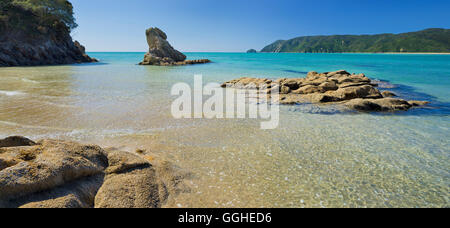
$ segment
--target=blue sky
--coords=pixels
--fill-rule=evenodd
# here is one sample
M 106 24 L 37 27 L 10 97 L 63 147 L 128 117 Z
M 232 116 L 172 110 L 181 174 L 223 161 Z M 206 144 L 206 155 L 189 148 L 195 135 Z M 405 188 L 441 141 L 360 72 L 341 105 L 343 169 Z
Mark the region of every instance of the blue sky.
M 307 35 L 357 34 L 397 33 L 413 31 L 429 28 L 450 28 L 450 0 L 429 0 L 425 1 L 411 0 L 295 0 L 129 0 L 72 0 L 79 26 L 73 33 L 74 39 L 78 40 L 90 51 L 137 51 L 144 52 L 148 49 L 145 38 L 145 28 L 157 26 L 167 33 L 169 42 L 177 49 L 187 52 L 197 51 L 202 52 L 241 52 L 253 48 L 259 50 L 265 46 L 279 39 L 287 39 Z

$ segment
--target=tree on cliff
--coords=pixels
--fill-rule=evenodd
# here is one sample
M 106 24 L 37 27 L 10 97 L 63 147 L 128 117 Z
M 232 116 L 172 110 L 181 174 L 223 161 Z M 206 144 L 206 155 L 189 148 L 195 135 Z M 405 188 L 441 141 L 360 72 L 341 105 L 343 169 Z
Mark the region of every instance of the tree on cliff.
M 37 33 L 46 34 L 50 32 L 55 33 L 70 33 L 71 30 L 77 27 L 74 16 L 72 4 L 66 0 L 0 0 L 0 30 L 6 30 L 23 31 L 29 33 Z

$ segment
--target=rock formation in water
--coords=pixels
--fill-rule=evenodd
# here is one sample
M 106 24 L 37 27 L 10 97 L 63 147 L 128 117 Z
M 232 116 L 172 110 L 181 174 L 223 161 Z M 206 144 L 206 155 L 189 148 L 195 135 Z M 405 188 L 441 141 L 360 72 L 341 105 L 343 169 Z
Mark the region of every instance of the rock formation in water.
M 258 52 L 254 49 L 251 49 L 246 52 L 248 53 L 256 53 Z
M 222 85 L 223 88 L 248 89 L 264 89 L 268 94 L 275 89 L 280 92 L 280 104 L 294 105 L 295 104 L 308 103 L 327 104 L 336 103 L 343 104 L 349 108 L 361 111 L 389 111 L 408 110 L 413 107 L 426 105 L 429 102 L 410 101 L 394 98 L 395 94 L 388 91 L 382 93 L 375 87 L 379 86 L 363 74 L 351 74 L 344 70 L 323 73 L 309 72 L 306 78 L 285 78 L 274 81 L 269 79 L 247 78 L 241 78 L 227 82 Z
M 53 140 L 43 140 L 36 143 L 23 137 L 10 137 L 0 141 L 0 208 L 93 208 L 155 208 L 163 206 L 172 194 L 183 190 L 180 186 L 183 182 L 184 173 L 174 169 L 173 165 L 167 162 L 157 162 L 149 155 L 125 152 L 114 149 L 105 150 L 96 145 L 84 145 L 72 142 Z
M 139 64 L 142 65 L 157 65 L 161 66 L 180 65 L 186 65 L 207 63 L 212 62 L 208 59 L 194 60 L 186 60 L 186 56 L 172 47 L 167 40 L 167 35 L 163 31 L 158 28 L 150 28 L 146 30 L 147 42 L 149 46 L 149 50 L 144 57 L 144 61 Z
M 17 66 L 25 66 L 48 65 L 67 64 L 91 62 L 96 62 L 97 60 L 88 56 L 85 52 L 84 47 L 79 43 L 73 41 L 70 35 L 71 30 L 76 26 L 73 16 L 73 8 L 69 1 L 56 1 L 52 2 L 42 1 L 15 1 L 5 0 L 1 3 L 0 12 L 0 67 Z M 47 4 L 54 4 L 51 8 Z M 48 9 L 43 11 L 39 9 Z

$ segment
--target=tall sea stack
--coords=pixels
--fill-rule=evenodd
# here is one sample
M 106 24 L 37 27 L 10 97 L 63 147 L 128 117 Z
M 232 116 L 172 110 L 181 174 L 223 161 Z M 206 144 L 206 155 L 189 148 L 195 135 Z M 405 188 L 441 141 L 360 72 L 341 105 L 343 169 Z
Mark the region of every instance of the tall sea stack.
M 142 65 L 156 65 L 161 66 L 180 65 L 184 65 L 205 63 L 209 63 L 211 61 L 206 59 L 198 60 L 186 60 L 186 56 L 180 52 L 174 49 L 167 40 L 167 35 L 163 31 L 158 28 L 150 28 L 146 30 L 147 42 L 149 46 L 149 50 L 144 57 L 144 61 L 139 64 Z

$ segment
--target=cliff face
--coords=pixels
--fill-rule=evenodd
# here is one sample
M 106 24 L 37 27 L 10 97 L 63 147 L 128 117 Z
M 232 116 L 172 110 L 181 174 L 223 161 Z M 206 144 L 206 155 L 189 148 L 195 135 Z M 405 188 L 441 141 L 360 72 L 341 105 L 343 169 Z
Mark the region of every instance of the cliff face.
M 73 41 L 69 34 L 65 34 L 56 38 L 49 36 L 29 37 L 25 34 L 17 33 L 13 31 L 9 31 L 8 33 L 3 33 L 0 36 L 0 67 L 17 66 L 26 66 L 49 65 L 68 64 L 79 63 L 96 62 L 97 60 L 89 57 L 85 52 L 85 48 L 77 41 Z
M 91 58 L 85 54 L 85 49 L 78 42 L 74 42 L 70 35 L 71 31 L 77 26 L 73 14 L 73 6 L 68 0 L 26 1 L 0 0 L 0 66 L 23 66 L 46 65 L 67 64 L 87 62 L 95 62 L 96 60 Z
M 395 52 L 427 52 L 446 53 L 450 52 L 450 29 L 428 29 L 422 31 L 398 34 L 361 35 L 360 36 L 354 35 L 317 36 L 312 36 L 300 37 L 289 40 L 279 40 L 263 48 L 261 52 L 286 52 L 309 53 L 331 53 L 354 52 L 368 52 L 372 53 Z

